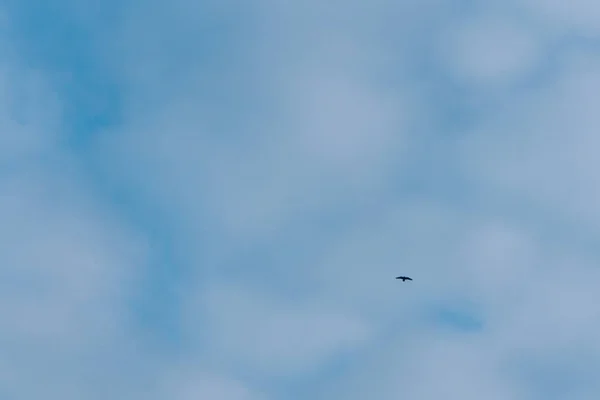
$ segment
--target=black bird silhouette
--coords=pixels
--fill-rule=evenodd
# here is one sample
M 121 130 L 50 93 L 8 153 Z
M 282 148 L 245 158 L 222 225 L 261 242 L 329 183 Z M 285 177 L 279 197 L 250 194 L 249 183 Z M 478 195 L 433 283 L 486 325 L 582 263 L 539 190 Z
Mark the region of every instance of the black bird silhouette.
M 412 281 L 412 278 L 405 276 L 400 276 L 396 277 L 396 279 L 401 279 L 404 283 L 407 279 L 408 280 Z

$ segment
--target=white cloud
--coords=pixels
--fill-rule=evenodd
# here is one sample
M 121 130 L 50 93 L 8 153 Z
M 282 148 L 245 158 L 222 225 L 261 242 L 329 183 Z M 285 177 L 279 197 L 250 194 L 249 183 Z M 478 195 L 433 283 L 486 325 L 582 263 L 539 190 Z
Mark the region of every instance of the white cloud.
M 51 173 L 35 174 L 30 171 L 11 180 L 3 179 L 0 194 L 0 213 L 3 223 L 0 229 L 1 249 L 0 319 L 4 328 L 0 336 L 4 349 L 5 358 L 11 361 L 12 379 L 4 388 L 10 394 L 27 398 L 37 397 L 42 389 L 29 384 L 32 379 L 44 386 L 43 392 L 50 398 L 74 398 L 90 395 L 99 388 L 87 382 L 85 376 L 90 370 L 107 368 L 116 359 L 129 353 L 125 350 L 119 355 L 117 348 L 126 345 L 127 332 L 131 328 L 125 306 L 128 300 L 130 283 L 134 281 L 144 260 L 144 249 L 135 235 L 81 192 L 79 187 L 65 169 L 60 178 Z M 115 353 L 103 353 L 106 347 L 115 349 Z M 47 365 L 55 365 L 54 369 L 48 370 Z M 91 355 L 96 361 L 87 360 Z
M 598 164 L 594 149 L 598 145 L 595 132 L 600 122 L 593 106 L 600 77 L 596 71 L 599 62 L 596 58 L 567 53 L 567 61 L 554 81 L 517 101 L 476 129 L 464 142 L 463 150 L 460 154 L 461 162 L 465 167 L 465 174 L 473 178 L 477 185 L 505 198 L 510 197 L 538 207 L 540 211 L 553 213 L 555 219 L 565 219 L 574 223 L 599 223 L 600 209 L 596 206 L 599 195 L 595 171 Z
M 38 156 L 52 149 L 58 136 L 57 131 L 61 111 L 56 97 L 40 72 L 25 68 L 16 62 L 12 62 L 13 51 L 8 44 L 0 43 L 8 57 L 0 62 L 0 132 L 0 168 L 12 167 L 14 163 L 20 163 L 33 160 Z
M 341 355 L 349 355 L 350 373 L 327 385 L 329 398 L 394 398 L 400 395 L 428 400 L 442 397 L 531 399 L 540 393 L 526 376 L 543 359 L 577 370 L 583 367 L 569 353 L 587 353 L 586 366 L 596 366 L 598 351 L 594 258 L 578 253 L 572 239 L 559 243 L 547 241 L 536 218 L 521 222 L 502 200 L 513 198 L 554 215 L 580 216 L 573 223 L 597 224 L 594 130 L 598 120 L 593 106 L 597 89 L 596 60 L 581 58 L 568 65 L 557 83 L 505 106 L 500 112 L 491 111 L 448 159 L 459 162 L 476 197 L 473 208 L 460 209 L 443 198 L 403 200 L 404 191 L 388 197 L 406 157 L 421 158 L 414 151 L 413 121 L 428 118 L 412 87 L 391 95 L 375 77 L 389 60 L 383 57 L 369 25 L 385 12 L 369 12 L 369 23 L 351 22 L 366 9 L 344 8 L 340 19 L 332 6 L 324 18 L 312 5 L 280 6 L 271 16 L 283 17 L 264 27 L 252 56 L 226 59 L 241 68 L 223 77 L 201 63 L 200 50 L 179 69 L 180 59 L 167 52 L 176 44 L 194 50 L 199 24 L 184 2 L 168 12 L 152 11 L 151 23 L 137 21 L 124 30 L 128 65 L 123 75 L 130 84 L 124 126 L 107 134 L 98 155 L 111 157 L 105 172 L 136 189 L 144 202 L 152 202 L 167 216 L 177 255 L 190 273 L 182 294 L 186 366 L 171 375 L 162 389 L 175 399 L 209 398 L 230 400 L 262 398 L 238 374 L 272 383 L 302 380 Z M 1 206 L 6 222 L 4 261 L 31 269 L 6 269 L 6 275 L 39 285 L 35 296 L 44 300 L 41 308 L 14 292 L 13 306 L 2 311 L 6 321 L 22 315 L 10 338 L 35 333 L 29 343 L 45 344 L 61 338 L 69 355 L 96 354 L 114 343 L 124 346 L 128 325 L 120 310 L 127 281 L 140 261 L 135 238 L 118 222 L 86 196 L 79 177 L 63 174 L 64 166 L 45 175 L 36 175 L 7 186 Z M 487 16 L 449 27 L 439 46 L 453 74 L 470 88 L 504 89 L 528 75 L 538 64 L 544 43 L 529 27 L 502 16 Z M 243 256 L 258 243 L 269 251 L 276 241 L 313 252 L 306 263 L 278 266 L 277 272 L 302 277 L 310 292 L 296 295 L 262 291 L 230 275 L 231 287 L 211 280 L 225 262 L 203 255 L 206 234 L 223 249 L 244 268 L 254 267 Z M 297 232 L 296 224 L 367 198 L 372 208 L 352 217 L 344 233 L 322 243 Z M 473 303 L 484 328 L 468 336 L 436 331 L 427 313 L 438 304 L 452 303 L 458 299 Z M 245 72 L 246 79 L 259 81 L 250 95 L 236 107 L 210 102 L 235 98 L 226 78 Z M 61 375 L 54 393 L 69 393 L 73 399 L 90 390 L 81 380 L 75 388 Z M 147 38 L 144 31 L 166 14 L 175 31 L 155 29 Z M 28 364 L 4 376 L 5 381 L 24 379 Z M 416 281 L 402 285 L 392 278 L 401 272 L 414 277 Z M 152 368 L 157 375 L 171 371 L 168 362 Z M 53 362 L 54 354 L 30 357 Z M 63 371 L 79 370 L 75 360 Z M 523 371 L 508 368 L 522 360 Z M 175 71 L 173 80 L 165 79 L 166 71 Z M 429 167 L 445 169 L 444 160 Z M 217 117 L 224 105 L 227 117 Z M 210 264 L 210 272 L 195 270 Z M 298 7 L 305 13 L 295 21 Z M 24 153 L 36 147 L 26 143 Z
M 238 380 L 221 376 L 213 372 L 200 371 L 193 365 L 186 365 L 180 367 L 177 372 L 172 371 L 168 378 L 164 380 L 162 387 L 163 395 L 171 399 L 178 400 L 201 400 L 205 399 L 218 400 L 264 400 L 266 397 L 250 389 Z
M 212 344 L 209 352 L 219 363 L 225 363 L 234 369 L 243 368 L 255 375 L 269 377 L 287 377 L 299 374 L 312 373 L 320 369 L 335 356 L 359 346 L 371 336 L 371 327 L 357 316 L 311 302 L 302 304 L 282 298 L 277 299 L 263 293 L 246 288 L 211 287 L 206 289 L 199 299 L 189 298 L 186 315 L 189 338 L 195 336 L 198 329 L 205 331 L 202 336 Z M 196 315 L 204 315 L 206 312 L 206 319 L 196 320 Z M 205 312 L 198 314 L 199 309 Z
M 535 16 L 539 17 L 548 24 L 550 28 L 562 33 L 572 33 L 590 37 L 597 37 L 600 32 L 599 28 L 600 20 L 600 7 L 597 2 L 590 0 L 575 0 L 568 3 L 557 0 L 525 0 L 527 1 L 518 3 L 519 7 L 524 7 Z
M 481 87 L 504 88 L 525 78 L 537 67 L 544 49 L 541 36 L 533 28 L 526 25 L 517 23 L 514 18 L 494 15 L 486 16 L 477 15 L 473 17 L 464 17 L 441 30 L 439 41 L 437 45 L 441 60 L 448 65 L 452 75 L 462 82 Z
M 414 110 L 414 106 L 410 106 L 397 95 L 386 96 L 359 77 L 349 76 L 344 72 L 344 61 L 332 68 L 325 64 L 289 75 L 287 80 L 293 82 L 285 95 L 289 103 L 287 113 L 292 116 L 285 129 L 292 134 L 289 139 L 294 150 L 303 155 L 303 162 L 319 170 L 321 174 L 332 174 L 344 180 L 364 184 L 381 176 L 394 160 L 401 160 L 405 149 L 407 120 Z M 351 65 L 354 61 L 350 59 L 346 63 Z
M 0 320 L 3 328 L 0 334 L 0 390 L 5 397 L 31 399 L 43 397 L 50 399 L 97 399 L 111 397 L 126 390 L 138 377 L 138 369 L 129 371 L 129 382 L 125 383 L 120 375 L 124 366 L 136 357 L 130 341 L 132 325 L 126 306 L 130 299 L 130 287 L 140 272 L 147 255 L 143 240 L 131 227 L 119 220 L 111 208 L 94 197 L 94 191 L 74 158 L 60 148 L 62 118 L 60 104 L 43 71 L 35 71 L 20 61 L 6 36 L 2 38 L 5 51 L 0 67 Z
M 62 307 L 44 298 L 66 301 L 63 305 L 69 309 L 96 303 L 98 294 L 117 300 L 119 282 L 130 278 L 132 272 L 130 262 L 139 263 L 135 240 L 122 233 L 124 229 L 107 214 L 89 203 L 90 199 L 86 199 L 66 176 L 68 172 L 58 179 L 50 173 L 36 175 L 33 171 L 10 180 L 4 179 L 1 192 L 0 213 L 5 224 L 2 231 L 3 245 L 2 259 L 5 266 L 5 284 L 10 285 L 24 301 L 31 301 L 31 311 L 39 312 L 43 320 L 52 317 L 52 312 L 44 312 L 42 307 L 55 307 L 59 313 Z M 69 328 L 56 314 L 57 328 Z M 25 313 L 20 313 L 22 320 L 40 321 L 40 318 L 27 318 Z M 14 299 L 5 303 L 15 305 Z M 40 329 L 48 328 L 40 325 Z
M 203 221 L 206 216 L 229 236 L 246 241 L 259 241 L 272 235 L 298 215 L 336 206 L 337 199 L 343 195 L 362 197 L 378 190 L 402 168 L 408 147 L 407 137 L 418 102 L 408 102 L 404 94 L 382 93 L 375 79 L 369 77 L 369 57 L 358 47 L 335 36 L 313 49 L 302 42 L 299 51 L 304 61 L 298 61 L 296 54 L 258 60 L 252 56 L 239 61 L 243 70 L 252 72 L 246 79 L 260 79 L 261 85 L 256 87 L 256 98 L 242 101 L 244 109 L 232 110 L 241 120 L 235 123 L 236 131 L 221 130 L 217 133 L 214 126 L 229 125 L 205 110 L 210 106 L 205 99 L 202 68 L 189 72 L 184 86 L 175 81 L 163 98 L 164 79 L 133 93 L 154 93 L 130 108 L 126 127 L 113 134 L 104 147 L 115 161 L 115 175 L 143 188 L 173 217 L 187 225 L 195 225 L 202 205 Z M 259 37 L 272 52 L 279 48 L 267 41 L 282 34 L 275 31 L 266 37 Z M 223 81 L 223 90 L 229 90 L 229 83 Z
M 388 338 L 386 343 L 372 342 L 374 349 L 355 361 L 358 367 L 349 374 L 329 383 L 322 393 L 323 398 L 363 398 L 367 395 L 382 398 L 405 396 L 432 399 L 447 395 L 469 399 L 486 398 L 531 399 L 543 395 L 543 389 L 529 377 L 535 374 L 548 381 L 558 366 L 567 371 L 579 371 L 580 376 L 600 362 L 599 347 L 596 340 L 600 328 L 596 306 L 598 294 L 593 288 L 600 272 L 567 243 L 558 245 L 545 241 L 534 228 L 509 218 L 491 218 L 485 215 L 469 215 L 447 208 L 443 211 L 424 207 L 421 214 L 409 213 L 399 220 L 405 224 L 392 224 L 396 228 L 391 236 L 397 238 L 397 253 L 420 253 L 413 275 L 420 278 L 412 282 L 420 294 L 407 294 L 408 288 L 397 285 L 395 296 L 379 295 L 379 311 L 376 302 L 370 303 L 371 313 L 386 316 L 378 320 L 378 328 L 384 333 L 377 339 Z M 423 313 L 435 302 L 450 305 L 456 297 L 472 301 L 483 322 L 482 331 L 468 333 L 434 330 L 429 323 L 422 324 Z M 375 267 L 366 267 L 363 259 L 348 257 L 347 264 L 336 271 L 341 280 L 355 269 L 364 273 L 351 278 L 354 294 L 363 301 L 372 295 L 372 289 L 359 290 L 369 275 L 382 277 L 386 269 L 374 258 Z M 382 248 L 391 248 L 387 224 L 372 224 L 374 229 L 364 230 L 365 238 L 348 243 L 347 249 L 354 249 L 357 243 L 370 243 L 377 238 L 383 241 Z M 586 382 L 563 389 L 566 395 L 584 399 L 590 388 Z M 407 239 L 414 229 L 419 235 L 411 247 Z M 573 373 L 562 377 L 569 382 L 577 379 Z M 428 225 L 427 216 L 432 214 L 436 216 Z M 413 258 L 400 254 L 399 260 Z M 408 263 L 400 261 L 398 267 L 405 267 Z M 394 220 L 386 213 L 385 222 Z M 574 358 L 572 354 L 587 354 Z

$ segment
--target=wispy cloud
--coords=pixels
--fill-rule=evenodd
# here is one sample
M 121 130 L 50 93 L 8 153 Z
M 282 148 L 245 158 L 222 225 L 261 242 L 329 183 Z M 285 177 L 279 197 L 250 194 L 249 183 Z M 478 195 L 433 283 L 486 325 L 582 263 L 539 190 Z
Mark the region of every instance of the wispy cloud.
M 191 2 L 181 0 L 168 3 L 109 3 L 93 9 L 63 1 L 59 19 L 16 4 L 6 8 L 0 67 L 0 271 L 1 279 L 0 392 L 19 398 L 152 398 L 238 400 L 281 398 L 390 398 L 593 399 L 600 391 L 594 373 L 600 363 L 596 281 L 598 277 L 595 132 L 599 124 L 594 107 L 598 87 L 595 19 L 600 7 L 578 0 L 567 7 L 551 0 L 477 5 L 441 0 L 422 3 L 378 1 L 367 3 Z M 392 278 L 399 273 L 413 276 L 414 282 L 400 283 Z M 33 29 L 32 21 L 54 21 Z

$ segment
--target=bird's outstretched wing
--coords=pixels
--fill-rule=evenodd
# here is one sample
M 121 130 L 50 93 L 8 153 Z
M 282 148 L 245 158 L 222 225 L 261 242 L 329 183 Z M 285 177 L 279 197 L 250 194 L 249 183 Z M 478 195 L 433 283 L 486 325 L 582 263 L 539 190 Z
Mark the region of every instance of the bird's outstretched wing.
M 402 281 L 411 280 L 412 282 L 412 278 L 405 276 L 399 276 L 395 278 L 397 279 L 401 279 Z

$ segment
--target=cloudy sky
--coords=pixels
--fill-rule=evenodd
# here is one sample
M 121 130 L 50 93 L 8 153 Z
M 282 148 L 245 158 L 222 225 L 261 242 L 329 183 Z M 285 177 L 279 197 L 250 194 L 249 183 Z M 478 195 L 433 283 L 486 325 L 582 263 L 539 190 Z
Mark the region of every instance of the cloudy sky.
M 0 393 L 6 399 L 95 400 L 324 400 L 329 399 L 596 400 L 600 393 L 600 6 L 589 0 L 513 0 L 484 2 L 449 0 L 291 1 L 93 0 L 6 1 L 0 3 Z M 392 279 L 402 273 L 415 279 L 405 283 Z

